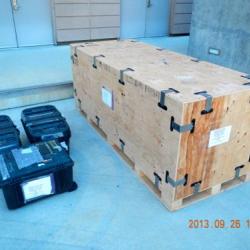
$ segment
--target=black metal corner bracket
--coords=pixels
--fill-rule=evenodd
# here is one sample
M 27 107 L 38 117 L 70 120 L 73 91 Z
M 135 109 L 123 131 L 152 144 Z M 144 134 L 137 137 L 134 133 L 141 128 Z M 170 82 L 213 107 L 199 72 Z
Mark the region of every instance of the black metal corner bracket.
M 160 51 L 164 51 L 166 49 L 162 48 L 156 48 L 156 50 Z
M 242 75 L 241 77 L 245 78 L 249 80 L 250 80 L 250 75 Z M 246 86 L 249 86 L 250 84 L 250 82 L 245 83 L 242 85 Z
M 192 62 L 196 62 L 196 63 L 201 61 L 197 58 L 192 58 L 191 60 Z
M 245 165 L 242 165 L 235 168 L 235 178 L 239 178 L 240 177 L 240 173 L 241 169 L 245 167 Z
M 155 179 L 155 183 L 154 183 L 156 188 L 159 189 L 159 185 L 162 181 L 162 179 L 155 171 L 154 173 Z
M 241 77 L 248 79 L 250 79 L 250 75 L 242 75 Z
M 169 90 L 162 90 L 160 94 L 160 102 L 158 104 L 159 107 L 165 110 L 167 110 L 167 106 L 165 104 L 165 95 L 169 93 L 178 93 L 180 92 L 172 88 L 167 89 Z
M 95 118 L 96 118 L 96 124 L 99 128 L 100 124 L 100 119 L 97 115 Z
M 124 152 L 125 144 L 125 142 L 121 139 L 119 139 L 120 143 L 120 147 L 122 152 Z
M 74 53 L 75 54 L 71 55 L 71 59 L 73 64 L 78 64 L 78 56 L 76 50 L 78 49 L 76 48 L 80 46 L 78 46 L 74 49 Z
M 188 178 L 188 174 L 185 175 L 184 178 L 177 180 L 176 181 L 172 179 L 169 175 L 169 171 L 166 171 L 166 173 L 165 182 L 170 184 L 171 186 L 175 188 L 175 187 L 183 185 L 184 186 L 188 185 L 187 184 Z
M 85 47 L 85 46 L 81 44 L 77 46 L 76 45 L 76 49 L 80 47 Z
M 94 56 L 93 59 L 93 65 L 92 63 L 93 68 L 97 69 L 97 58 L 102 58 L 100 57 L 104 58 L 105 56 L 101 54 L 101 55 Z
M 182 126 L 176 123 L 174 118 L 173 116 L 171 117 L 170 130 L 172 131 L 176 130 L 177 132 L 182 133 L 190 131 L 190 133 L 193 133 L 195 129 L 195 119 L 192 120 L 190 124 L 184 125 L 182 125 Z
M 207 91 L 202 91 L 194 93 L 196 95 L 200 95 L 205 97 L 206 98 L 206 102 L 205 109 L 201 111 L 201 115 L 203 115 L 208 114 L 213 112 L 212 104 L 213 100 L 213 96 L 207 93 Z
M 78 62 L 78 57 L 76 53 L 73 54 L 75 55 L 71 55 L 71 60 L 73 64 L 77 64 Z
M 93 46 L 91 45 L 99 46 L 96 44 L 94 44 L 94 42 L 85 42 L 83 43 L 87 46 Z M 83 47 L 85 46 L 81 45 L 79 46 L 83 46 Z
M 202 181 L 197 182 L 193 183 L 192 182 L 191 186 L 193 189 L 193 194 L 195 194 L 199 192 Z
M 77 64 L 78 63 L 78 59 L 77 50 L 79 47 L 86 47 L 83 45 L 77 45 L 79 46 L 75 46 L 74 51 L 74 53 L 71 57 L 71 61 L 72 59 L 73 64 Z
M 83 45 L 77 45 L 76 47 L 75 45 L 74 51 L 74 55 L 78 56 L 77 55 L 77 49 L 80 47 L 86 47 Z
M 130 72 L 128 71 L 132 72 L 135 70 L 131 68 L 127 68 L 123 70 L 120 70 L 120 76 L 119 83 L 123 85 L 125 85 L 124 78 L 124 73 L 126 72 Z

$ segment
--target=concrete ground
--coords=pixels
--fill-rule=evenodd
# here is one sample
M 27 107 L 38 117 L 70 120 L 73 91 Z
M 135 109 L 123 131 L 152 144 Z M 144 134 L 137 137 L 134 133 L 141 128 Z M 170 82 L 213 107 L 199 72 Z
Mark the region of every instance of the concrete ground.
M 43 200 L 14 211 L 7 210 L 3 196 L 0 196 L 0 249 L 7 250 L 75 250 L 79 249 L 86 250 L 113 250 L 198 249 L 207 250 L 216 249 L 250 249 L 250 230 L 247 226 L 247 221 L 250 217 L 249 211 L 250 205 L 249 195 L 250 191 L 250 183 L 246 184 L 234 189 L 200 202 L 174 213 L 168 212 L 155 196 L 149 191 L 126 164 L 106 142 L 87 122 L 79 113 L 72 99 L 52 103 L 65 115 L 72 129 L 71 152 L 75 162 L 74 175 L 79 187 L 77 191 L 56 196 Z M 189 229 L 188 224 L 190 219 L 209 220 L 211 228 L 199 229 Z M 0 113 L 10 115 L 21 129 L 20 119 L 21 107 Z M 220 229 L 215 227 L 214 222 L 219 219 L 225 221 L 227 227 Z M 242 223 L 240 228 L 229 228 L 232 220 L 238 219 Z

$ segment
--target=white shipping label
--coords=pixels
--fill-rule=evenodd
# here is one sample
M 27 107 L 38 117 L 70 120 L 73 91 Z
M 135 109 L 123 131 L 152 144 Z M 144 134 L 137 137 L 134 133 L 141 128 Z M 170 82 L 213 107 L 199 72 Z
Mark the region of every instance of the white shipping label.
M 104 87 L 102 87 L 102 100 L 109 108 L 113 109 L 113 92 Z
M 45 196 L 53 194 L 53 188 L 51 180 L 51 176 L 47 176 L 38 179 L 23 183 L 22 185 L 22 189 L 24 196 L 25 201 L 33 200 L 34 199 L 43 196 Z
M 61 142 L 60 145 L 67 150 L 68 150 L 68 147 L 66 143 L 65 142 Z
M 31 154 L 33 152 L 32 149 L 33 148 L 25 148 L 27 149 L 22 149 L 21 153 L 24 154 Z
M 226 127 L 225 127 L 213 130 L 210 133 L 209 143 L 208 148 L 213 147 L 218 145 L 223 144 L 229 141 L 230 139 L 231 132 L 232 126 L 228 126 Z

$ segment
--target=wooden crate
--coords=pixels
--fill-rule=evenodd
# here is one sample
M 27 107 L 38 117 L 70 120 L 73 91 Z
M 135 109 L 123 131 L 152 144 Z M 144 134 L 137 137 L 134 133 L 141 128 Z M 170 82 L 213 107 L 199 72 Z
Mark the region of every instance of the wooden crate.
M 250 170 L 250 89 L 248 75 L 182 55 L 133 41 L 105 41 L 72 45 L 72 52 L 75 95 L 81 111 L 97 129 L 117 151 L 132 167 L 139 176 L 170 210 L 175 210 L 194 202 L 225 190 L 249 179 Z

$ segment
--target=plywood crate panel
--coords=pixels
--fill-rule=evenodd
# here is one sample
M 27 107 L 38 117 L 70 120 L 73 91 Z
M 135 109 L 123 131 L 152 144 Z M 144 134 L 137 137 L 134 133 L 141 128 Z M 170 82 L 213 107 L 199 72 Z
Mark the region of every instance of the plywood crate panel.
M 138 174 L 159 197 L 170 210 L 174 210 L 184 206 L 189 203 L 224 190 L 226 188 L 247 180 L 250 172 L 249 156 L 250 152 L 250 94 L 249 79 L 242 73 L 238 72 L 182 55 L 133 41 L 106 41 L 72 45 L 72 52 L 75 93 L 81 109 L 94 126 L 101 132 Z M 108 98 L 108 105 L 103 102 Z

